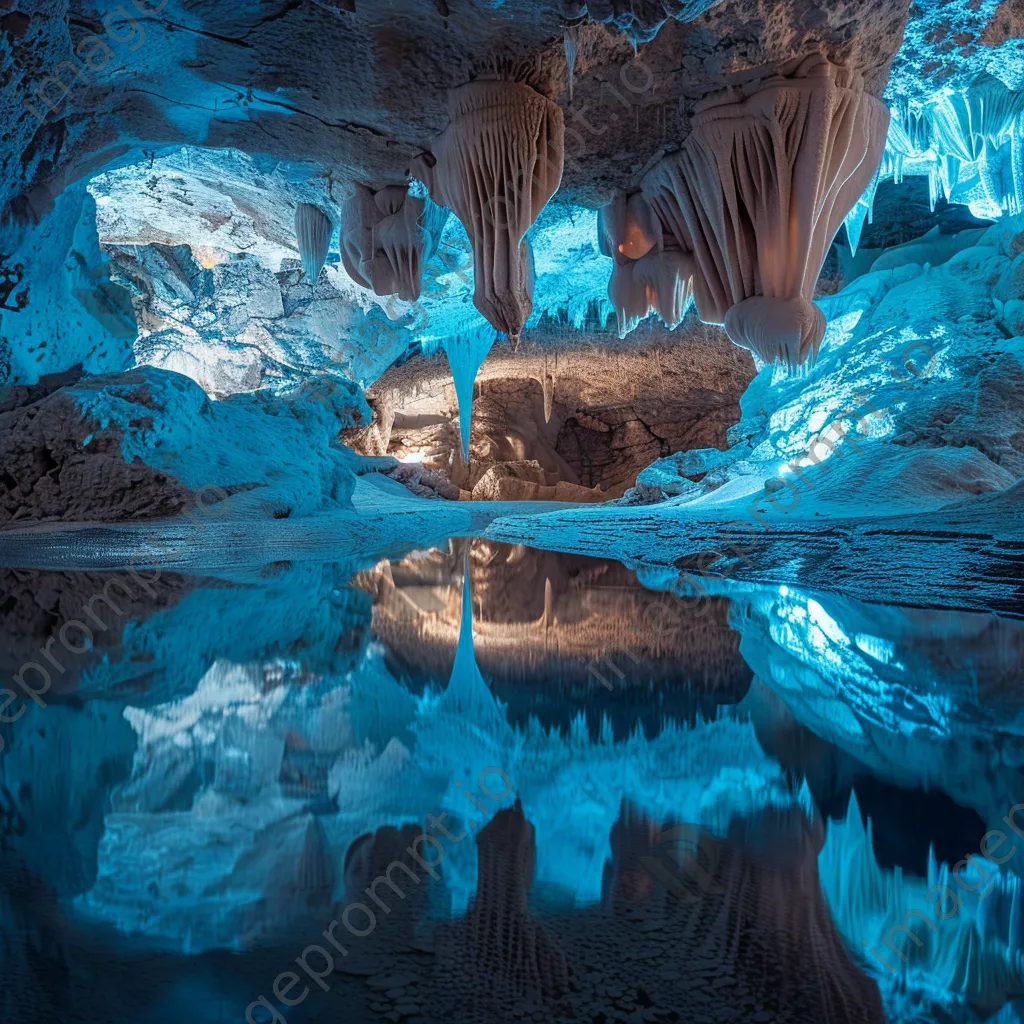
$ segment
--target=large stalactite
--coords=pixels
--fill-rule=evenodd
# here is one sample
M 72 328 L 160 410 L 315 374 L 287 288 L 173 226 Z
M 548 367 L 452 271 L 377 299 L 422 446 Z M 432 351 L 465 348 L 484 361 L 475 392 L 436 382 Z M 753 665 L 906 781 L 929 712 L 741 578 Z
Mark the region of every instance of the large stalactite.
M 732 341 L 768 360 L 800 365 L 816 354 L 824 333 L 824 318 L 811 302 L 813 289 L 835 232 L 873 177 L 885 143 L 888 113 L 883 104 L 866 94 L 857 72 L 837 67 L 817 54 L 736 85 L 698 104 L 689 138 L 677 152 L 665 156 L 643 179 L 643 192 L 665 227 L 695 258 L 694 296 L 701 319 L 725 325 Z
M 406 301 L 416 301 L 420 296 L 423 266 L 437 248 L 448 212 L 430 201 L 410 195 L 405 186 L 390 185 L 376 190 L 357 184 L 355 192 L 343 208 L 341 238 L 341 258 L 346 271 L 354 282 L 382 296 L 395 295 Z
M 474 258 L 474 304 L 484 317 L 515 344 L 532 310 L 532 287 L 529 252 L 524 235 L 558 187 L 562 173 L 564 146 L 563 112 L 556 104 L 525 84 L 506 80 L 475 80 L 450 92 L 450 125 L 433 143 L 430 152 L 415 159 L 411 173 L 425 183 L 435 201 L 452 210 L 463 224 L 472 243 Z

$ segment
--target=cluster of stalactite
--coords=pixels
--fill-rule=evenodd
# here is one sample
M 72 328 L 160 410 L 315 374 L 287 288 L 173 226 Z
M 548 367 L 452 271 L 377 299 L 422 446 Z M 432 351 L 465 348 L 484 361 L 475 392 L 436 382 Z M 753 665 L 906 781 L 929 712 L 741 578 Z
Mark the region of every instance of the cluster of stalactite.
M 342 264 L 353 281 L 381 296 L 396 295 L 405 301 L 416 301 L 420 295 L 423 265 L 437 249 L 448 213 L 428 200 L 411 195 L 406 184 L 389 185 L 376 189 L 356 183 L 353 194 L 342 210 L 339 242 Z M 303 272 L 311 285 L 315 286 L 329 255 L 334 223 L 328 212 L 311 203 L 298 203 L 295 216 L 295 232 Z
M 968 206 L 976 217 L 992 219 L 1024 212 L 1024 93 L 1009 90 L 999 79 L 984 74 L 964 90 L 939 92 L 925 104 L 913 105 L 904 99 L 893 107 L 883 156 L 877 173 L 846 218 L 847 235 L 851 249 L 856 252 L 865 221 L 870 223 L 874 197 L 879 183 L 890 179 L 899 185 L 907 175 L 927 177 L 932 210 L 939 197 Z
M 692 301 L 703 322 L 723 325 L 732 341 L 765 361 L 799 366 L 815 358 L 825 332 L 825 318 L 811 296 L 833 236 L 877 176 L 890 118 L 886 106 L 865 92 L 862 76 L 814 55 L 747 74 L 697 106 L 687 140 L 652 166 L 634 191 L 621 193 L 599 213 L 599 249 L 614 262 L 608 293 L 622 337 L 653 311 L 672 329 L 679 325 Z M 493 73 L 449 92 L 449 125 L 410 166 L 409 175 L 424 185 L 431 199 L 414 198 L 406 187 L 358 188 L 343 212 L 342 260 L 352 280 L 379 293 L 418 298 L 421 267 L 437 240 L 447 209 L 463 224 L 473 248 L 474 304 L 490 326 L 443 342 L 456 380 L 464 458 L 468 458 L 473 379 L 499 332 L 515 346 L 532 310 L 533 270 L 527 232 L 558 187 L 563 169 L 564 125 L 560 107 L 513 74 Z
M 643 178 L 639 191 L 620 196 L 601 212 L 601 250 L 615 261 L 609 292 L 623 334 L 653 308 L 671 328 L 681 320 L 690 293 L 704 322 L 724 325 L 730 338 L 765 361 L 798 366 L 815 357 L 824 334 L 825 320 L 811 296 L 833 236 L 874 177 L 884 148 L 889 114 L 883 104 L 865 93 L 863 80 L 856 72 L 837 67 L 818 54 L 733 85 L 697 105 L 690 134 L 679 149 L 664 156 Z

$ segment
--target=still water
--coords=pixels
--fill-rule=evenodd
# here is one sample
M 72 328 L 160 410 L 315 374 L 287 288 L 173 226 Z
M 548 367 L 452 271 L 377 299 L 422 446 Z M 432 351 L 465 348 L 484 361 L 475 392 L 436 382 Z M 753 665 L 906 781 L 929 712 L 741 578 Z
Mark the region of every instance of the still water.
M 11 689 L 0 692 L 0 1021 L 21 1022 L 409 1022 L 746 1022 L 1021 1021 L 1024 969 L 1020 947 L 1024 817 L 1021 620 L 974 613 L 881 606 L 790 587 L 745 586 L 700 602 L 646 588 L 619 563 L 477 541 L 454 541 L 354 572 L 351 566 L 278 564 L 233 580 L 162 574 L 147 581 L 87 572 L 0 570 L 0 668 Z

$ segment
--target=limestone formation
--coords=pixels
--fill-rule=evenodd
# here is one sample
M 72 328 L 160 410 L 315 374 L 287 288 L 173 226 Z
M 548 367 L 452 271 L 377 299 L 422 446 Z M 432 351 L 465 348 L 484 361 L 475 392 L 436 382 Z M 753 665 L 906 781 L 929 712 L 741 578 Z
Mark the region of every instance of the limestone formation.
M 695 258 L 694 297 L 701 320 L 725 324 L 731 340 L 764 358 L 799 365 L 816 355 L 824 333 L 824 320 L 809 309 L 814 287 L 834 234 L 875 173 L 885 142 L 888 112 L 881 103 L 865 93 L 860 76 L 854 70 L 839 68 L 817 54 L 733 86 L 698 105 L 689 137 L 678 152 L 666 156 L 644 177 L 642 192 L 668 230 Z M 754 298 L 775 300 L 771 306 L 742 307 L 728 317 L 731 310 Z
M 517 802 L 513 808 L 500 811 L 477 836 L 478 866 L 478 887 L 468 912 L 440 942 L 441 955 L 459 964 L 463 987 L 458 1009 L 471 1012 L 500 1007 L 529 998 L 549 1005 L 549 1014 L 560 1016 L 555 1006 L 569 994 L 569 979 L 566 955 L 529 913 L 527 896 L 533 879 L 535 855 L 534 830 Z
M 614 260 L 608 294 L 616 315 L 621 339 L 652 311 L 656 311 L 669 329 L 674 329 L 682 320 L 690 300 L 693 263 L 691 255 L 682 251 L 673 237 L 664 233 L 657 216 L 639 191 L 629 195 L 621 191 L 614 201 L 600 210 L 598 228 L 600 252 Z
M 480 79 L 450 91 L 449 100 L 450 123 L 428 152 L 414 159 L 411 173 L 426 184 L 433 199 L 454 212 L 468 233 L 474 253 L 474 304 L 487 320 L 516 344 L 533 307 L 526 233 L 559 185 L 563 163 L 563 115 L 560 107 L 530 87 L 517 81 Z
M 327 214 L 317 206 L 307 203 L 301 203 L 296 207 L 295 228 L 303 271 L 311 285 L 315 286 L 328 256 L 333 228 L 332 222 Z
M 816 856 L 821 844 L 820 828 L 808 823 L 800 809 L 767 809 L 748 819 L 733 819 L 725 837 L 714 836 L 687 824 L 655 822 L 626 804 L 611 833 L 612 858 L 606 869 L 605 900 L 616 917 L 643 923 L 640 934 L 624 932 L 618 939 L 626 950 L 631 942 L 657 940 L 673 950 L 673 965 L 690 1005 L 728 1007 L 713 1018 L 839 1024 L 881 1024 L 886 1019 L 876 984 L 854 960 L 837 929 L 818 881 Z M 751 1004 L 743 1016 L 731 1016 L 756 998 L 759 1014 Z M 757 978 L 772 977 L 771 990 L 762 989 Z
M 342 263 L 352 280 L 379 295 L 396 295 L 406 301 L 416 301 L 420 296 L 423 267 L 437 248 L 448 213 L 430 201 L 410 195 L 405 186 L 392 185 L 376 190 L 358 184 L 354 195 L 346 204 L 342 213 L 341 247 Z

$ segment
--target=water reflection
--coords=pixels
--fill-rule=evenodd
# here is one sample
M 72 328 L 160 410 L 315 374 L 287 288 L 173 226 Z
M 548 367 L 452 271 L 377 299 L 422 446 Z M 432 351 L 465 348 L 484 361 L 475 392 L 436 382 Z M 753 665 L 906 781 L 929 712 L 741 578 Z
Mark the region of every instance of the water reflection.
M 3 1021 L 70 1021 L 87 1004 L 91 1021 L 316 1021 L 340 1015 L 355 1021 L 973 1021 L 1010 1008 L 1024 993 L 1019 866 L 1009 847 L 1024 835 L 1024 813 L 1003 820 L 1023 791 L 1018 699 L 1024 628 L 1013 619 L 876 606 L 783 588 L 744 587 L 696 612 L 647 589 L 619 564 L 484 543 L 451 542 L 356 574 L 335 566 L 275 565 L 256 581 L 167 577 L 165 590 L 126 605 L 79 655 L 51 646 L 62 662 L 45 692 L 17 691 L 0 728 L 0 951 L 11 978 L 0 1003 Z M 105 578 L 94 573 L 7 573 L 0 615 L 6 677 L 16 676 L 68 619 L 82 619 Z M 907 913 L 934 904 L 936 886 L 957 896 L 957 912 L 937 922 Z M 979 845 L 998 827 L 1006 844 Z

